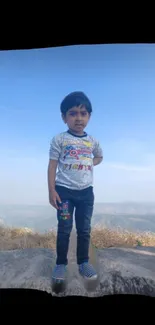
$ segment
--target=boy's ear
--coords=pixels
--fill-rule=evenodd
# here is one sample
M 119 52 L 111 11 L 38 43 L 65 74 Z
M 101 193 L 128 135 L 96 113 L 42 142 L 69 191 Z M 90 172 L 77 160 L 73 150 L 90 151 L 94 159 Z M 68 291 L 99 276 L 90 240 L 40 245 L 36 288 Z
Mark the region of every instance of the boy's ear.
M 66 118 L 64 114 L 61 114 L 62 119 L 64 122 L 65 124 L 66 122 Z

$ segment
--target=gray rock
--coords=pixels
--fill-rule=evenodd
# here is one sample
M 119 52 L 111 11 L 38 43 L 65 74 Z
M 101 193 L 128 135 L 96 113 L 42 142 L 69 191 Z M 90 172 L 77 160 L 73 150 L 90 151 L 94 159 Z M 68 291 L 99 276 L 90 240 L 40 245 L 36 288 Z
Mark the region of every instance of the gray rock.
M 109 248 L 95 251 L 96 261 L 100 277 L 100 282 L 95 292 L 89 292 L 85 290 L 82 282 L 78 273 L 74 252 L 69 254 L 69 281 L 67 289 L 62 295 L 101 296 L 111 294 L 143 294 L 151 296 L 155 296 L 155 247 L 140 247 L 136 248 Z M 42 290 L 51 293 L 51 277 L 52 269 L 55 263 L 55 253 L 51 249 L 39 248 L 34 249 L 33 248 L 20 250 L 4 251 L 0 251 L 0 288 L 25 288 Z

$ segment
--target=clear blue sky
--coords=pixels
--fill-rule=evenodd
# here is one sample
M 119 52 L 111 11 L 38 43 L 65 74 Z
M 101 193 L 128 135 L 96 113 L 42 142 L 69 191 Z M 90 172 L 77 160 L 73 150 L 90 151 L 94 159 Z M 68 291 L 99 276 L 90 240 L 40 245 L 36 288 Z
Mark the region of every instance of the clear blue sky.
M 100 141 L 104 151 L 104 161 L 101 166 L 96 167 L 94 176 L 95 180 L 96 201 L 155 201 L 155 85 L 155 44 L 142 44 L 140 45 L 99 45 L 63 47 L 50 49 L 11 51 L 0 52 L 0 169 L 0 182 L 1 186 L 0 203 L 48 203 L 47 190 L 47 171 L 49 144 L 51 139 L 55 134 L 65 130 L 65 126 L 61 120 L 60 111 L 60 103 L 64 96 L 73 90 L 82 90 L 89 96 L 93 106 L 93 114 L 87 130 Z

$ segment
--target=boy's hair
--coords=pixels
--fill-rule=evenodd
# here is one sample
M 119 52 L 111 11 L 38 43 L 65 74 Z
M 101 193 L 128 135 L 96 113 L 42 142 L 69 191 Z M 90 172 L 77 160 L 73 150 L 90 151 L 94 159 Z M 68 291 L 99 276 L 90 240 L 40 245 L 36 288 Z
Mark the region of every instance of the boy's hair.
M 85 107 L 89 114 L 91 114 L 92 110 L 92 106 L 90 101 L 86 95 L 82 92 L 81 91 L 77 91 L 69 94 L 64 98 L 60 106 L 61 113 L 65 116 L 68 110 L 75 106 L 85 106 Z

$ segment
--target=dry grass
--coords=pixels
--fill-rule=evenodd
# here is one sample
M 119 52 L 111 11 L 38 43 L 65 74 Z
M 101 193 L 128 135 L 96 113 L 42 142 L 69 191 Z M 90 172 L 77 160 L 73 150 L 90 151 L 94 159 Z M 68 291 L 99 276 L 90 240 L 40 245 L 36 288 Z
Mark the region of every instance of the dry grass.
M 95 247 L 99 248 L 112 247 L 127 247 L 146 246 L 155 246 L 155 233 L 147 232 L 130 232 L 126 230 L 120 228 L 113 230 L 105 228 L 98 227 L 98 228 L 93 229 L 92 234 L 92 243 L 93 243 Z
M 50 232 L 46 234 L 33 233 L 31 230 L 19 228 L 10 228 L 0 227 L 0 250 L 6 250 L 30 248 L 37 248 L 41 247 L 48 248 L 55 248 L 56 239 L 56 235 L 54 232 Z
M 39 248 L 39 247 L 55 249 L 56 239 L 56 233 L 52 232 L 52 231 L 48 233 L 44 234 L 34 233 L 29 229 L 15 228 L 10 228 L 0 227 L 0 250 L 24 249 L 25 248 Z M 147 232 L 143 233 L 136 233 L 125 231 L 120 229 L 112 230 L 104 228 L 99 227 L 92 229 L 92 243 L 95 247 L 99 248 L 112 247 L 121 247 L 119 246 L 125 247 L 146 246 L 155 246 L 155 233 L 151 233 Z

